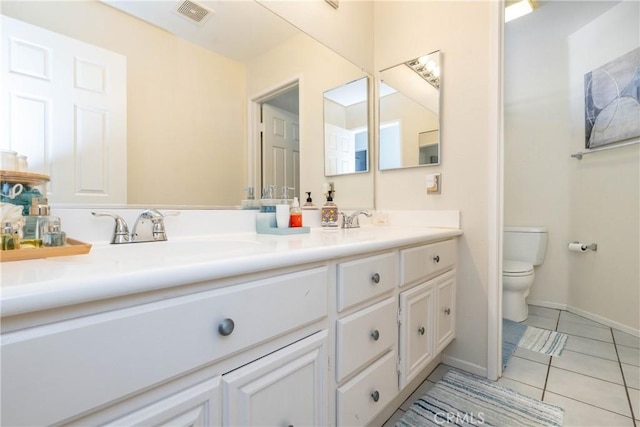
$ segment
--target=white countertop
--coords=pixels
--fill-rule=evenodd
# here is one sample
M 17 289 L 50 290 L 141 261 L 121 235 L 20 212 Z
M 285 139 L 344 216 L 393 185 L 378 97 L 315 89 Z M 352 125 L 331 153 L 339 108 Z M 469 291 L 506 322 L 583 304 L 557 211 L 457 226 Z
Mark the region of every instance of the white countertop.
M 243 274 L 348 256 L 406 245 L 440 240 L 461 235 L 461 229 L 406 226 L 365 226 L 359 229 L 327 231 L 313 228 L 311 233 L 285 236 L 247 233 L 202 236 L 186 238 L 171 238 L 166 242 L 113 245 L 103 243 L 93 244 L 90 254 L 24 261 L 1 263 L 1 280 L 0 312 L 3 317 L 29 312 L 164 288 Z

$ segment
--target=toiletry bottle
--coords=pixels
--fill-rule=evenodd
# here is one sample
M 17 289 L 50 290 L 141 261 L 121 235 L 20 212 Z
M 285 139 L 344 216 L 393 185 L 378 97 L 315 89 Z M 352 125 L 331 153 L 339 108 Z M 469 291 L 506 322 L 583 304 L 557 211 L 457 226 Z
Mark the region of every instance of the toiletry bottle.
M 338 229 L 338 207 L 333 201 L 332 194 L 333 192 L 329 189 L 326 203 L 322 206 L 321 213 L 321 226 L 326 229 Z
M 311 192 L 306 192 L 307 196 L 306 202 L 302 208 L 303 209 L 307 210 L 308 209 L 319 209 L 313 204 L 311 196 Z
M 300 208 L 298 198 L 294 197 L 292 206 L 290 210 L 290 227 L 302 227 L 302 212 Z
M 15 250 L 14 239 L 14 233 L 13 228 L 11 222 L 5 222 L 2 227 L 1 240 L 1 250 Z
M 63 231 L 61 231 L 61 225 L 59 221 L 53 217 L 49 217 L 53 218 L 48 221 L 46 226 L 47 230 L 43 235 L 43 246 L 55 247 L 64 245 L 66 241 L 66 233 Z
M 60 223 L 59 217 L 50 216 L 50 209 L 47 198 L 41 197 L 33 197 L 29 211 L 29 215 L 25 217 L 25 224 L 23 228 L 23 237 L 21 243 L 22 246 L 41 247 L 44 234 L 48 231 L 49 221 L 56 221 Z

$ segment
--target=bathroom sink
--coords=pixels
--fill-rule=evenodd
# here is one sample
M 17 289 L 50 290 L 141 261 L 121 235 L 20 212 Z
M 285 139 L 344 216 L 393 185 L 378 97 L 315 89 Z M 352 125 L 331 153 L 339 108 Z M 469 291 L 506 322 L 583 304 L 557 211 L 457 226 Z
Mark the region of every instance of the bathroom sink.
M 88 255 L 65 257 L 48 258 L 49 261 L 87 264 L 102 263 L 134 263 L 142 265 L 158 264 L 158 260 L 177 261 L 201 261 L 253 253 L 261 247 L 260 243 L 254 240 L 241 240 L 207 239 L 201 238 L 197 239 L 171 240 L 159 242 L 132 243 L 120 244 L 95 244 Z

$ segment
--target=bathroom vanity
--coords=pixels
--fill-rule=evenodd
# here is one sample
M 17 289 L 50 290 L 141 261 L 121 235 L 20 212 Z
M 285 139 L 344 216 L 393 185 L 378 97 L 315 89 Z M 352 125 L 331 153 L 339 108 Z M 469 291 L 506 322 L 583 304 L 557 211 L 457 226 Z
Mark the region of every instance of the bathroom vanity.
M 51 424 L 110 425 L 367 425 L 424 373 L 425 369 L 455 336 L 456 264 L 456 237 L 463 233 L 455 228 L 369 226 L 358 229 L 329 232 L 314 229 L 307 235 L 280 236 L 245 234 L 203 237 L 137 245 L 95 245 L 89 255 L 11 263 L 2 266 L 2 425 L 47 425 Z

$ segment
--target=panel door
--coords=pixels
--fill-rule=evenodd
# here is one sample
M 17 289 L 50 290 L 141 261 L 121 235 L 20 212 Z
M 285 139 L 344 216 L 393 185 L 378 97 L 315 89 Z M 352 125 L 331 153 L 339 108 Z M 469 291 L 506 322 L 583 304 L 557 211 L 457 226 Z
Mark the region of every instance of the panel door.
M 433 311 L 434 303 L 434 281 L 428 281 L 400 294 L 400 340 L 399 344 L 400 366 L 400 389 L 404 388 L 434 357 L 434 315 Z
M 121 55 L 6 16 L 2 16 L 2 120 L 4 124 L 2 131 L 2 148 L 11 149 L 28 156 L 30 172 L 50 175 L 48 201 L 62 203 L 99 203 L 122 204 L 127 203 L 126 182 L 126 57 Z
M 298 198 L 300 193 L 299 172 L 299 116 L 264 103 L 262 109 L 264 128 L 262 154 L 263 186 L 276 185 L 278 189 L 284 186 L 295 188 L 295 194 Z M 279 192 L 276 196 L 280 196 Z
M 167 426 L 212 427 L 221 425 L 221 377 L 218 376 L 161 400 L 153 404 L 135 411 L 121 418 L 107 422 L 104 426 Z
M 326 426 L 328 418 L 327 391 L 327 331 L 322 331 L 315 334 L 223 376 L 223 424 L 233 426 L 254 426 L 259 425 L 282 426 Z
M 455 299 L 456 291 L 455 270 L 439 276 L 436 280 L 437 294 L 437 309 L 436 324 L 437 330 L 436 343 L 436 353 L 440 352 L 455 338 Z

